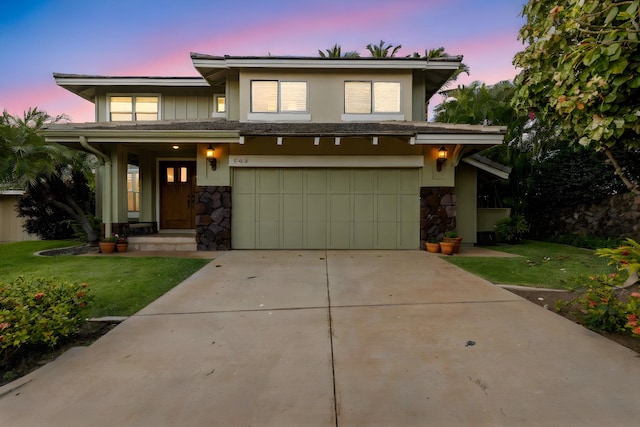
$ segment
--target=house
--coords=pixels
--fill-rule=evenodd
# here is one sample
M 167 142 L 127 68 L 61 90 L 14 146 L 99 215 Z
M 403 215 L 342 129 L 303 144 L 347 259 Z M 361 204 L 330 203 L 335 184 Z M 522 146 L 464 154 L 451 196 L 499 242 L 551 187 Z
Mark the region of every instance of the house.
M 214 56 L 192 53 L 191 60 L 200 77 L 119 77 L 54 73 L 56 84 L 95 104 L 95 122 L 50 125 L 44 132 L 46 140 L 94 153 L 102 162 L 98 175 L 98 213 L 104 224 L 105 233 L 117 232 L 194 230 L 199 250 L 307 248 L 312 249 L 418 249 L 429 235 L 437 236 L 455 227 L 468 244 L 475 242 L 478 221 L 476 205 L 477 175 L 484 172 L 502 176 L 503 172 L 471 158 L 473 154 L 503 142 L 504 127 L 438 124 L 425 122 L 426 104 L 459 66 L 462 57 L 447 57 L 430 60 L 419 58 L 343 58 Z

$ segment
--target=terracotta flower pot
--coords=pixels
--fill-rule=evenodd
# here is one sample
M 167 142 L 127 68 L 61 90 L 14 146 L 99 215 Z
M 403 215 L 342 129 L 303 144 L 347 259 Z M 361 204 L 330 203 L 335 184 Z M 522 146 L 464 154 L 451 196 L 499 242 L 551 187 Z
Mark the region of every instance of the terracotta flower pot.
M 453 253 L 459 253 L 462 239 L 461 237 L 455 237 L 457 238 L 449 237 L 445 237 L 444 240 L 446 242 L 450 242 L 454 243 L 454 246 Z
M 117 243 L 116 246 L 118 252 L 127 252 L 128 248 L 128 243 Z
M 454 250 L 455 244 L 454 242 L 449 242 L 444 241 L 440 242 L 440 248 L 442 253 L 446 255 L 452 255 Z
M 114 252 L 116 247 L 116 243 L 114 242 L 99 242 L 100 249 L 101 253 L 112 253 Z
M 434 243 L 426 242 L 425 247 L 426 245 L 426 250 L 431 253 L 436 253 L 440 252 L 440 244 L 436 242 L 437 243 Z

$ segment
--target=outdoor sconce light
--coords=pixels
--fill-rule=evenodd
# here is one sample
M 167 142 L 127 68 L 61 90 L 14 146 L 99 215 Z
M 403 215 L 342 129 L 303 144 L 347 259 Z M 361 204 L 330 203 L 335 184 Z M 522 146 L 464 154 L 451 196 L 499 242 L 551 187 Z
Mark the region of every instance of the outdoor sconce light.
M 442 145 L 438 151 L 438 157 L 436 161 L 437 169 L 437 171 L 441 171 L 442 167 L 443 164 L 446 163 L 447 159 L 447 155 L 448 153 L 445 147 L 443 146 Z
M 214 155 L 215 151 L 215 150 L 211 144 L 210 144 L 207 149 L 206 153 L 206 157 L 210 164 L 212 171 L 216 171 L 217 167 L 217 161 Z

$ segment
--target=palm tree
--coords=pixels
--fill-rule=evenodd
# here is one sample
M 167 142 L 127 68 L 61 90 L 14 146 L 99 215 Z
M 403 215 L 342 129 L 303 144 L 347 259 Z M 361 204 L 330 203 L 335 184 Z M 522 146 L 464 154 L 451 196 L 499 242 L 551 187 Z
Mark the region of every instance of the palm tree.
M 402 45 L 398 45 L 394 47 L 392 44 L 387 44 L 381 39 L 379 45 L 368 44 L 366 47 L 370 53 L 372 57 L 381 58 L 394 57 L 398 51 L 402 48 Z M 391 53 L 389 53 L 391 49 Z
M 0 182 L 9 182 L 13 187 L 26 190 L 26 192 L 36 191 L 46 193 L 40 195 L 42 200 L 63 211 L 82 228 L 90 241 L 96 241 L 98 236 L 86 211 L 69 192 L 64 192 L 62 196 L 52 188 L 60 184 L 73 185 L 69 178 L 73 172 L 79 170 L 87 172 L 90 167 L 86 153 L 76 152 L 57 144 L 47 143 L 40 133 L 44 127 L 67 119 L 64 115 L 53 117 L 35 108 L 31 108 L 21 116 L 11 116 L 6 110 L 0 116 Z
M 452 56 L 446 52 L 444 47 L 440 47 L 438 48 L 425 50 L 425 54 L 424 58 L 428 60 Z M 468 75 L 470 74 L 470 70 L 469 66 L 461 62 L 458 68 L 447 81 L 443 85 L 444 88 L 448 88 L 452 82 L 455 82 L 460 74 L 465 73 Z
M 325 58 L 338 58 L 342 57 L 347 58 L 356 58 L 361 57 L 357 51 L 348 51 L 343 54 L 341 50 L 341 46 L 337 43 L 331 48 L 327 49 L 324 51 L 318 50 L 320 57 Z

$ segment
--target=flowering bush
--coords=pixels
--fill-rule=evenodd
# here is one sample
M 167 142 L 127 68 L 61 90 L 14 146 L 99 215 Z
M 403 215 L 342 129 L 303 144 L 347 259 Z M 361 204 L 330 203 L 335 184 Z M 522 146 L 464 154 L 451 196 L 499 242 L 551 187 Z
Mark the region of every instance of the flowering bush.
M 640 293 L 635 292 L 630 295 L 628 302 L 626 306 L 627 318 L 627 322 L 625 325 L 626 328 L 630 329 L 633 336 L 640 337 Z
M 576 300 L 579 306 L 583 323 L 590 329 L 599 331 L 612 332 L 618 332 L 624 330 L 626 318 L 626 307 L 619 299 L 615 293 L 613 287 L 618 276 L 617 274 L 606 274 L 600 277 L 595 276 L 589 277 L 592 282 L 587 288 L 583 297 Z
M 617 265 L 619 270 L 628 270 L 629 274 L 640 271 L 640 244 L 631 239 L 626 239 L 626 244 L 624 244 L 615 249 L 604 248 L 596 250 L 596 254 L 601 257 L 609 257 L 610 259 L 609 265 Z
M 0 282 L 0 361 L 6 360 L 9 354 L 23 346 L 38 343 L 43 343 L 53 347 L 59 339 L 77 332 L 85 320 L 85 313 L 88 303 L 92 298 L 86 283 L 78 284 L 42 279 L 25 280 L 24 278 L 17 278 L 13 282 L 5 283 Z

